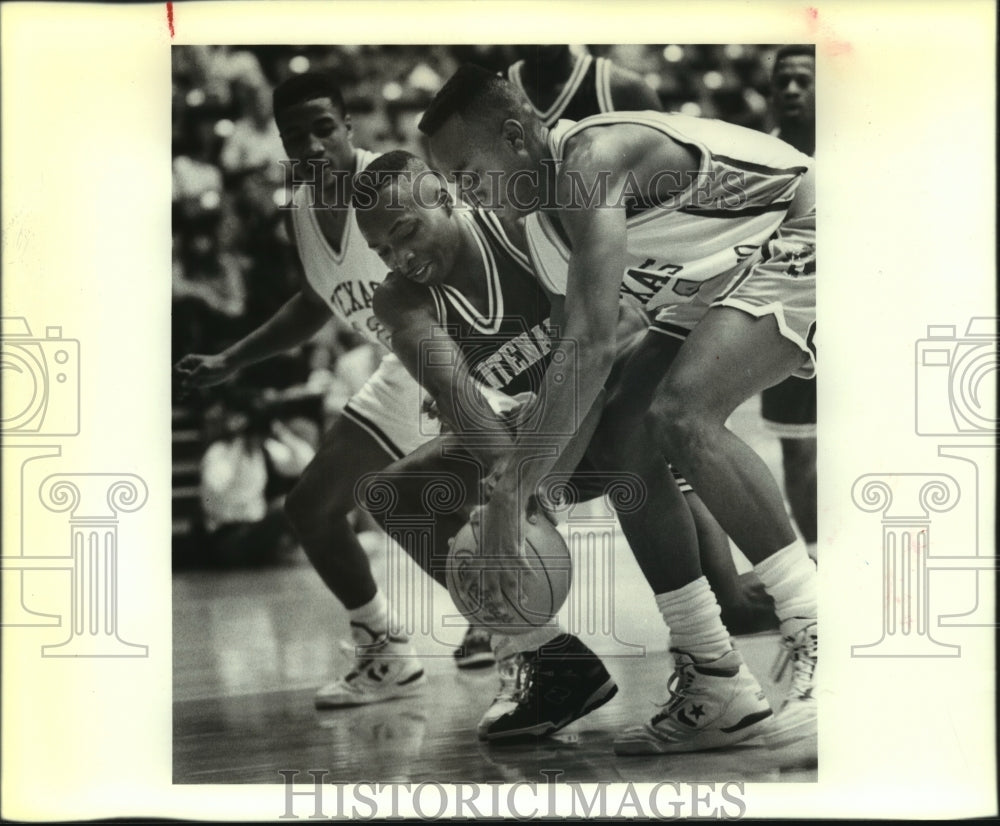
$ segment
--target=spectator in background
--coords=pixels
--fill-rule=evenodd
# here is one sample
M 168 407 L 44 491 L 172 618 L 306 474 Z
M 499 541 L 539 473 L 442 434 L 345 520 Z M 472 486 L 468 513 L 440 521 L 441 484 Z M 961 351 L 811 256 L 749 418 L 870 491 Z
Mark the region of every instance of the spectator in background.
M 282 162 L 285 156 L 278 131 L 272 116 L 269 90 L 261 85 L 241 81 L 233 85 L 241 114 L 234 123 L 222 146 L 219 159 L 222 169 L 231 180 L 248 173 L 258 173 L 277 186 L 284 182 Z
M 215 436 L 202 458 L 200 494 L 204 523 L 204 536 L 200 546 L 203 563 L 227 567 L 273 563 L 279 559 L 283 551 L 294 547 L 283 511 L 284 495 L 268 496 L 269 480 L 276 475 L 290 480 L 297 478 L 315 454 L 315 431 L 305 423 L 286 423 L 276 418 L 270 421 L 252 404 L 237 404 L 223 401 L 208 419 L 214 423 Z
M 791 377 L 761 393 L 761 411 L 765 426 L 779 437 L 781 445 L 785 492 L 797 527 L 814 556 L 817 539 L 817 449 L 816 426 L 817 421 L 816 380 Z M 781 48 L 776 54 L 772 80 L 771 104 L 777 127 L 771 132 L 807 155 L 815 155 L 815 47 L 811 45 L 794 45 Z

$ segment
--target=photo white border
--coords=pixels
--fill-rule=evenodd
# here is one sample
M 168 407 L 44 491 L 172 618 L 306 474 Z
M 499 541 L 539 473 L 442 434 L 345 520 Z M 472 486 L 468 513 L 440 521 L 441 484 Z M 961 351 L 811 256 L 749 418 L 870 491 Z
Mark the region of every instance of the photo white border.
M 996 814 L 995 673 L 993 629 L 934 629 L 937 639 L 962 646 L 955 659 L 854 659 L 850 647 L 879 637 L 881 530 L 878 515 L 860 511 L 850 499 L 853 481 L 865 473 L 954 472 L 936 453 L 937 442 L 913 434 L 914 346 L 931 324 L 965 325 L 970 317 L 995 314 L 995 6 L 989 2 L 914 3 L 884 2 L 705 2 L 354 2 L 174 3 L 171 39 L 165 5 L 9 4 L 2 5 L 3 314 L 27 317 L 37 338 L 51 325 L 81 342 L 81 434 L 62 441 L 57 471 L 135 473 L 148 483 L 150 502 L 119 522 L 122 637 L 149 646 L 148 658 L 78 660 L 41 658 L 40 644 L 60 641 L 35 629 L 3 628 L 3 807 L 6 818 L 39 819 L 151 816 L 228 820 L 276 818 L 285 810 L 282 786 L 175 786 L 171 784 L 170 359 L 170 44 L 526 42 L 548 32 L 563 42 L 817 43 L 820 285 L 820 539 L 823 646 L 819 783 L 749 784 L 744 791 L 748 817 L 954 817 Z M 65 521 L 48 517 L 30 526 L 34 542 L 65 554 Z M 935 597 L 961 605 L 968 580 L 955 577 L 955 594 Z M 935 538 L 962 542 L 945 528 Z

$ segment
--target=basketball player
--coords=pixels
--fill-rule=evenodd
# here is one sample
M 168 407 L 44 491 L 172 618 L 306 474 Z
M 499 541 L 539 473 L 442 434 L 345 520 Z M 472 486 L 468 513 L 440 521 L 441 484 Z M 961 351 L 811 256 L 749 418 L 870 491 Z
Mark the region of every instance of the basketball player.
M 592 56 L 584 46 L 572 47 L 565 45 L 531 45 L 518 48 L 523 57 L 508 68 L 507 79 L 526 97 L 543 126 L 552 127 L 561 119 L 578 120 L 591 115 L 614 111 L 663 110 L 656 93 L 639 75 L 616 65 L 606 58 Z
M 607 58 L 591 56 L 585 46 L 551 45 L 526 45 L 518 48 L 522 58 L 508 68 L 507 78 L 524 97 L 543 125 L 550 128 L 562 119 L 578 120 L 592 115 L 614 111 L 663 110 L 658 94 L 638 74 L 618 66 Z M 724 621 L 733 635 L 752 633 L 777 627 L 772 601 L 763 591 L 753 572 L 737 576 L 728 543 L 723 531 L 696 497 L 686 496 L 694 505 L 692 511 L 700 541 L 702 564 L 721 601 Z M 690 486 L 685 483 L 684 490 L 690 492 Z
M 411 507 L 424 523 L 426 506 L 422 488 L 429 477 L 460 479 L 465 491 L 465 510 L 452 507 L 435 515 L 435 528 L 427 545 L 420 545 L 408 529 L 400 541 L 429 574 L 442 578 L 448 538 L 455 535 L 468 518 L 468 506 L 479 503 L 479 481 L 515 444 L 509 413 L 518 393 L 537 391 L 547 365 L 552 321 L 561 321 L 562 285 L 539 283 L 525 255 L 518 248 L 495 213 L 452 206 L 438 176 L 430 173 L 423 161 L 406 151 L 393 151 L 376 159 L 359 175 L 355 187 L 358 215 L 360 231 L 392 271 L 374 295 L 375 310 L 401 360 L 437 401 L 453 432 L 440 436 L 381 473 L 374 480 L 394 503 L 394 521 Z M 479 734 L 485 739 L 552 733 L 608 700 L 615 689 L 601 662 L 578 640 L 553 625 L 513 637 L 494 635 L 494 649 L 501 664 L 516 654 L 517 662 L 511 664 L 529 690 L 517 692 L 505 685 L 480 723 Z M 648 324 L 647 317 L 632 300 L 621 303 L 616 336 L 621 364 Z M 599 495 L 593 466 L 585 462 L 581 468 L 591 472 L 574 480 L 579 500 Z M 715 557 L 729 553 L 727 538 L 706 528 L 705 545 L 716 544 Z M 572 473 L 586 445 L 579 442 L 562 456 L 564 469 Z M 704 509 L 687 487 L 693 508 Z M 660 571 L 643 571 L 655 583 Z M 698 527 L 715 525 L 707 514 Z M 662 555 L 652 560 L 663 566 Z
M 408 638 L 394 630 L 395 620 L 373 577 L 368 559 L 347 518 L 355 506 L 354 489 L 357 479 L 409 453 L 433 435 L 434 423 L 418 420 L 424 393 L 395 356 L 388 354 L 324 437 L 318 452 L 286 500 L 286 512 L 297 538 L 325 584 L 347 608 L 357 659 L 347 675 L 319 689 L 314 700 L 318 708 L 360 705 L 409 695 L 422 689 L 427 680 Z M 295 186 L 288 233 L 295 243 L 305 276 L 301 289 L 268 322 L 218 355 L 186 355 L 176 366 L 185 387 L 203 387 L 224 382 L 242 368 L 309 340 L 335 314 L 376 343 L 380 329 L 372 308 L 372 293 L 385 276 L 385 267 L 368 248 L 358 230 L 351 200 L 352 179 L 375 155 L 352 145 L 350 120 L 339 88 L 331 76 L 304 72 L 275 87 L 273 109 L 287 155 L 294 164 L 295 179 L 311 181 Z M 385 671 L 371 667 L 375 659 L 385 666 Z
M 427 477 L 456 479 L 463 488 L 462 506 L 434 514 L 434 531 L 427 545 L 412 541 L 411 531 L 397 538 L 423 569 L 444 584 L 447 543 L 468 520 L 470 508 L 480 503 L 479 481 L 513 443 L 509 424 L 520 395 L 538 389 L 550 351 L 550 298 L 537 282 L 526 255 L 516 246 L 495 214 L 452 204 L 441 178 L 410 152 L 394 151 L 375 159 L 355 181 L 355 203 L 360 231 L 391 272 L 374 294 L 374 310 L 396 355 L 432 396 L 450 431 L 391 466 L 372 481 L 383 490 L 392 488 L 396 523 L 411 507 L 422 514 L 425 507 L 422 492 Z M 556 626 L 546 626 L 515 637 L 493 634 L 492 643 L 506 681 L 477 728 L 481 739 L 547 735 L 609 701 L 618 688 L 599 659 L 583 642 Z M 643 317 L 633 310 L 631 330 L 641 330 Z M 529 672 L 533 677 L 530 688 L 525 684 Z
M 803 538 L 808 545 L 814 546 L 817 540 L 816 401 L 816 380 L 790 377 L 773 387 L 765 389 L 761 396 L 761 411 L 765 426 L 779 437 L 782 453 L 785 492 L 795 521 Z M 771 85 L 771 105 L 778 127 L 772 133 L 805 154 L 812 156 L 815 150 L 815 48 L 812 44 L 784 46 L 776 53 Z
M 550 433 L 573 432 L 575 403 L 588 407 L 597 397 L 613 364 L 619 291 L 632 295 L 657 312 L 656 322 L 629 363 L 604 418 L 618 430 L 600 440 L 611 466 L 637 468 L 669 456 L 750 561 L 774 602 L 796 671 L 792 688 L 775 721 L 761 689 L 732 646 L 715 597 L 700 569 L 694 524 L 672 479 L 651 468 L 649 478 L 656 481 L 644 507 L 619 518 L 638 558 L 665 551 L 640 538 L 670 535 L 669 589 L 655 594 L 670 633 L 675 664 L 668 703 L 647 724 L 625 731 L 615 742 L 618 753 L 670 753 L 722 747 L 766 733 L 783 738 L 815 733 L 816 602 L 814 565 L 790 524 L 778 486 L 760 458 L 725 427 L 729 415 L 742 402 L 793 373 L 813 375 L 815 229 L 811 160 L 778 139 L 720 122 L 651 112 L 604 115 L 544 128 L 509 83 L 478 67 L 465 65 L 442 87 L 420 121 L 434 158 L 442 168 L 479 181 L 477 200 L 523 215 L 533 259 L 554 278 L 566 276 L 566 327 L 539 396 L 541 428 Z M 526 464 L 501 462 L 493 474 L 492 496 L 483 516 L 484 553 L 509 555 L 508 565 L 522 566 L 517 535 L 531 495 L 553 464 L 552 456 L 539 456 Z M 571 440 L 552 439 L 558 452 Z

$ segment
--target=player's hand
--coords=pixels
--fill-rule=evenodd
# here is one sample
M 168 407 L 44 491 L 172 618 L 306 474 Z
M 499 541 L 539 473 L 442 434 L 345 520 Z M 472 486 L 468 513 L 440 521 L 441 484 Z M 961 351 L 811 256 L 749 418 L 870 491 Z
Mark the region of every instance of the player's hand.
M 510 454 L 506 453 L 494 461 L 489 471 L 483 478 L 480 484 L 481 492 L 481 500 L 484 506 L 491 500 L 495 489 L 500 481 L 507 473 L 509 466 L 508 458 Z
M 514 594 L 520 577 L 533 575 L 528 565 L 522 538 L 525 509 L 520 503 L 516 495 L 496 488 L 487 506 L 474 510 L 471 520 L 479 523 L 478 532 L 481 539 L 481 552 L 490 562 L 492 569 L 483 572 L 483 585 L 485 592 L 495 594 L 499 600 L 501 589 Z
M 206 387 L 222 383 L 232 376 L 236 372 L 236 368 L 230 365 L 227 360 L 222 354 L 212 355 L 189 354 L 182 358 L 174 367 L 174 373 L 183 389 L 188 389 Z

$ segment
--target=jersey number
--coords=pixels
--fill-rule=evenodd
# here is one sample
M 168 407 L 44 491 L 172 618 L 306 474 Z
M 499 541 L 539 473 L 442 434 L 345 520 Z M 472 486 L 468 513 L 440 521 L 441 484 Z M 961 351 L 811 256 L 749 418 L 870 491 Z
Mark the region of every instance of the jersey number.
M 638 267 L 627 269 L 620 290 L 621 294 L 632 296 L 644 304 L 663 289 L 667 283 L 672 282 L 672 291 L 680 297 L 688 298 L 696 294 L 701 286 L 700 282 L 675 278 L 676 274 L 683 269 L 682 265 L 675 265 L 666 263 L 660 264 L 654 259 L 648 258 Z M 635 283 L 629 285 L 628 280 Z

